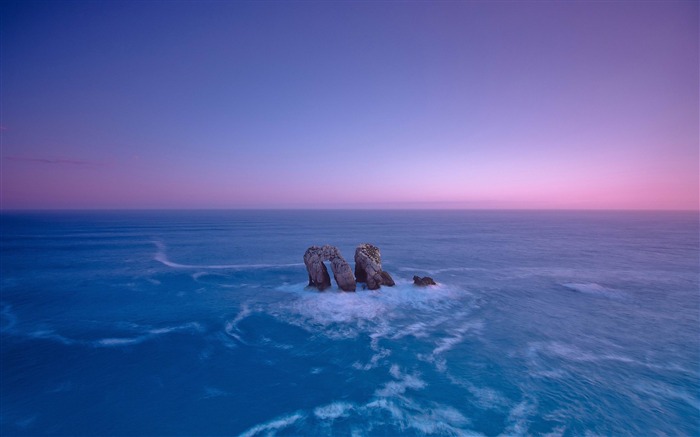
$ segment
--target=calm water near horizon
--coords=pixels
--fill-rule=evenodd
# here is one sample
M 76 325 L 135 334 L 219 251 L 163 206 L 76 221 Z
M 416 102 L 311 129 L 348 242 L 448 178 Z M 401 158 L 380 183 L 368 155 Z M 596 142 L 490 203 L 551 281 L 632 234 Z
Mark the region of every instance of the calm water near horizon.
M 7 212 L 0 214 L 1 284 L 0 435 L 45 435 L 156 436 L 179 435 L 631 435 L 700 436 L 700 265 L 698 212 L 471 211 L 326 211 L 191 211 Z M 334 287 L 322 293 L 308 289 L 302 257 L 308 245 L 337 245 L 352 267 L 355 246 L 367 241 L 380 247 L 384 267 L 397 281 L 396 287 L 345 294 Z M 423 289 L 412 286 L 412 275 L 431 275 L 440 285 Z

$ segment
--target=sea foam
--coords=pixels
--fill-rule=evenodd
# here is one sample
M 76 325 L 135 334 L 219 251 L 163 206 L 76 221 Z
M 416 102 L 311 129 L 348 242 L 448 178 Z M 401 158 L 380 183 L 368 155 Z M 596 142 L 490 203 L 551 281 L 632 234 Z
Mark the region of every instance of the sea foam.
M 280 417 L 265 423 L 253 426 L 241 434 L 240 437 L 252 437 L 264 433 L 267 435 L 272 435 L 272 433 L 278 430 L 286 428 L 294 424 L 304 418 L 306 416 L 298 412 L 290 415 Z
M 621 300 L 628 297 L 626 293 L 595 283 L 564 283 L 561 285 L 570 290 L 590 295 L 602 297 L 617 300 Z
M 157 252 L 154 254 L 153 259 L 169 267 L 181 269 L 217 269 L 240 270 L 274 269 L 278 269 L 303 266 L 303 263 L 293 263 L 271 264 L 264 263 L 256 264 L 225 264 L 203 265 L 182 264 L 171 261 L 166 254 L 166 247 L 162 242 L 154 241 L 153 242 L 157 248 Z

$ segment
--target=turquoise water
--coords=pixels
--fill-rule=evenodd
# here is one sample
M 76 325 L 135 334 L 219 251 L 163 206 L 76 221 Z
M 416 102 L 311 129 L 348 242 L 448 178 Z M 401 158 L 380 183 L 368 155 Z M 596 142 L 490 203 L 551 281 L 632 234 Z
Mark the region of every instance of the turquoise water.
M 0 434 L 5 435 L 602 435 L 699 435 L 700 422 L 700 318 L 698 213 L 634 212 L 350 211 L 173 211 L 159 212 L 3 213 L 2 248 Z M 309 245 L 336 244 L 352 265 L 355 245 L 367 241 L 381 247 L 384 268 L 397 280 L 397 287 L 343 294 L 334 287 L 322 293 L 308 289 L 302 255 Z M 410 283 L 414 274 L 433 276 L 440 286 L 421 290 Z

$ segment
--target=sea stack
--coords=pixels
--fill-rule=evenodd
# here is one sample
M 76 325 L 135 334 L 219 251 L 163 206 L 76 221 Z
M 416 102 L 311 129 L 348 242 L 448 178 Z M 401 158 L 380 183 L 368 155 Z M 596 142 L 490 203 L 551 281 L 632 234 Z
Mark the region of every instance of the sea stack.
M 355 275 L 357 282 L 367 283 L 367 288 L 371 290 L 378 289 L 381 285 L 392 286 L 396 284 L 389 273 L 382 271 L 381 259 L 381 255 L 378 247 L 368 243 L 363 243 L 356 248 L 355 255 Z
M 324 261 L 330 261 L 335 281 L 343 291 L 356 291 L 356 282 L 351 269 L 347 262 L 342 256 L 337 247 L 326 245 L 322 247 L 316 246 L 312 246 L 307 249 L 304 255 L 304 262 L 306 266 L 309 277 L 309 286 L 313 286 L 322 291 L 331 285 L 330 277 Z

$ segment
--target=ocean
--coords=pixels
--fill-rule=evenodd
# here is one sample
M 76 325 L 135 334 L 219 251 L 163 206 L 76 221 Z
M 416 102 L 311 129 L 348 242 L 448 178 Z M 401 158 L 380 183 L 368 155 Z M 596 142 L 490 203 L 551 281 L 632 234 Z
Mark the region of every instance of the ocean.
M 1 215 L 1 334 L 0 435 L 52 435 L 95 436 L 257 435 L 408 435 L 683 436 L 700 435 L 700 359 L 699 216 L 695 212 L 470 211 L 172 211 L 6 212 Z M 347 293 L 334 286 L 323 292 L 306 289 L 308 279 L 302 257 L 309 245 L 336 245 L 353 268 L 355 246 L 367 242 L 380 247 L 384 269 L 395 278 L 397 286 Z M 421 288 L 412 285 L 412 275 L 433 276 L 438 286 Z

